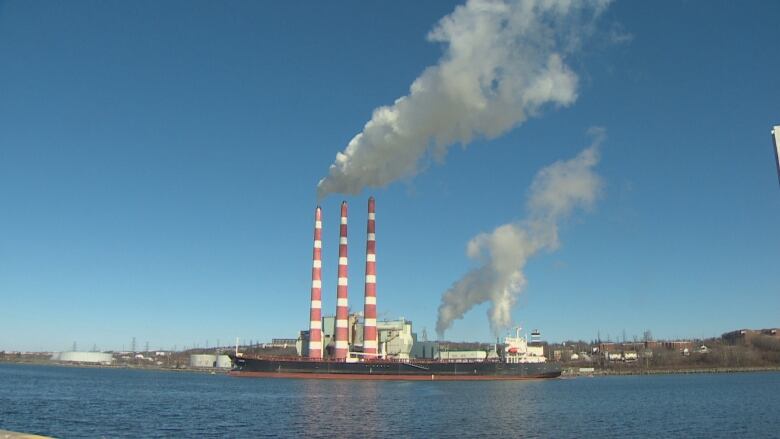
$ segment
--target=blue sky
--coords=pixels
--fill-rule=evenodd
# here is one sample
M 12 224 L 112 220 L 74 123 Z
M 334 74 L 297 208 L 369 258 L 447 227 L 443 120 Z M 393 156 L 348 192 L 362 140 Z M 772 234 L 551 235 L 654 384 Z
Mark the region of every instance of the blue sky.
M 335 4 L 236 2 L 5 2 L 0 6 L 0 350 L 60 350 L 77 342 L 80 348 L 122 349 L 133 337 L 156 348 L 278 337 L 293 337 L 307 327 L 313 218 L 317 185 L 336 156 L 371 117 L 373 110 L 409 93 L 410 83 L 443 56 L 443 45 L 425 40 L 428 33 L 458 2 L 339 2 Z M 714 336 L 735 328 L 780 326 L 780 273 L 778 269 L 780 196 L 769 132 L 780 120 L 780 58 L 773 55 L 780 36 L 778 2 L 711 2 L 612 3 L 596 22 L 596 31 L 565 61 L 578 78 L 577 100 L 567 107 L 549 106 L 504 135 L 454 147 L 441 163 L 424 158 L 420 174 L 354 195 L 331 195 L 324 199 L 323 311 L 335 311 L 338 204 L 350 201 L 350 304 L 361 309 L 366 200 L 370 194 L 377 198 L 378 302 L 380 317 L 406 316 L 433 338 L 441 295 L 476 264 L 466 256 L 466 244 L 477 234 L 523 218 L 530 184 L 540 168 L 574 156 L 592 142 L 586 131 L 595 125 L 607 130 L 596 170 L 605 183 L 601 197 L 590 211 L 575 213 L 560 224 L 560 249 L 535 255 L 524 268 L 527 284 L 512 312 L 513 320 L 540 330 L 550 340 L 641 335 L 646 328 L 659 338 Z M 485 304 L 472 309 L 445 334 L 449 340 L 492 340 Z

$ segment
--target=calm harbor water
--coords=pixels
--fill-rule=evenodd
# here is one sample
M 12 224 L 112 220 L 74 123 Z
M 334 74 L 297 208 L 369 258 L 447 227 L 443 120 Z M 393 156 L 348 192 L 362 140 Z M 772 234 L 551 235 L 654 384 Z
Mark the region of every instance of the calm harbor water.
M 0 428 L 67 438 L 90 437 L 489 437 L 724 437 L 780 437 L 780 373 L 770 373 L 613 377 L 511 382 L 369 382 L 234 378 L 222 375 L 117 369 L 100 369 L 0 364 Z

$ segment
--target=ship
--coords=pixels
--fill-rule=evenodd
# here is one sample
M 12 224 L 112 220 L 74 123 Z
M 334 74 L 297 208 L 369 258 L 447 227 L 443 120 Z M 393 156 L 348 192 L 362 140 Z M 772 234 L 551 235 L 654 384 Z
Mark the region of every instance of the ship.
M 507 336 L 497 358 L 487 358 L 479 361 L 467 360 L 418 359 L 367 358 L 359 353 L 351 353 L 348 359 L 312 359 L 305 357 L 249 356 L 238 352 L 229 354 L 235 367 L 229 372 L 231 376 L 246 377 L 329 379 L 360 380 L 414 380 L 437 381 L 496 380 L 516 380 L 558 378 L 561 374 L 560 364 L 547 362 L 542 353 L 542 346 L 529 346 L 525 338 L 520 336 L 520 328 L 516 328 L 516 333 L 514 337 Z
M 317 205 L 315 216 L 309 331 L 301 331 L 300 348 L 297 356 L 250 355 L 236 351 L 230 355 L 233 365 L 230 375 L 244 377 L 387 380 L 509 380 L 555 378 L 561 375 L 560 365 L 546 361 L 538 331 L 533 331 L 531 343 L 521 335 L 521 328 L 516 328 L 513 336 L 508 335 L 500 346 L 497 342 L 492 352 L 482 351 L 482 356 L 460 356 L 455 352 L 441 351 L 436 355 L 426 356 L 424 348 L 422 355 L 409 355 L 416 338 L 411 335 L 411 323 L 402 320 L 400 327 L 377 321 L 375 200 L 370 196 L 368 204 L 364 309 L 360 325 L 348 312 L 347 202 L 342 202 L 339 230 L 337 306 L 335 317 L 322 317 L 321 271 L 322 263 L 322 209 Z

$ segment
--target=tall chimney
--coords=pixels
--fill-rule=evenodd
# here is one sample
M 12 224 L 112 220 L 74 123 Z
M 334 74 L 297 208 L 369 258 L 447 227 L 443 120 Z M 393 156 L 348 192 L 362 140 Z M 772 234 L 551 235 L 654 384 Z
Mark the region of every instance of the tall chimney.
M 310 317 L 309 346 L 309 358 L 318 359 L 322 359 L 322 346 L 321 285 L 321 273 L 322 221 L 321 209 L 318 205 L 315 212 L 312 276 Z
M 336 324 L 335 335 L 335 359 L 346 359 L 348 354 L 348 260 L 347 233 L 347 202 L 343 201 L 341 205 L 338 275 L 337 300 Z
M 376 261 L 375 226 L 375 200 L 371 196 L 368 201 L 367 239 L 366 248 L 365 287 L 363 346 L 364 353 L 376 355 L 378 345 L 377 336 L 376 319 L 377 315 L 376 308 Z M 369 358 L 375 357 L 369 354 Z

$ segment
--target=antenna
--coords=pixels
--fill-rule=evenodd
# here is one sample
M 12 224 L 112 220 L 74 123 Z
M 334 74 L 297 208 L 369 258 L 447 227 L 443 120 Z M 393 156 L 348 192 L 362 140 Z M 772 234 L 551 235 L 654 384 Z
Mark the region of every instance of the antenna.
M 774 151 L 776 162 L 776 166 L 778 174 L 778 180 L 780 183 L 780 124 L 773 127 L 771 132 L 773 140 L 774 146 Z

